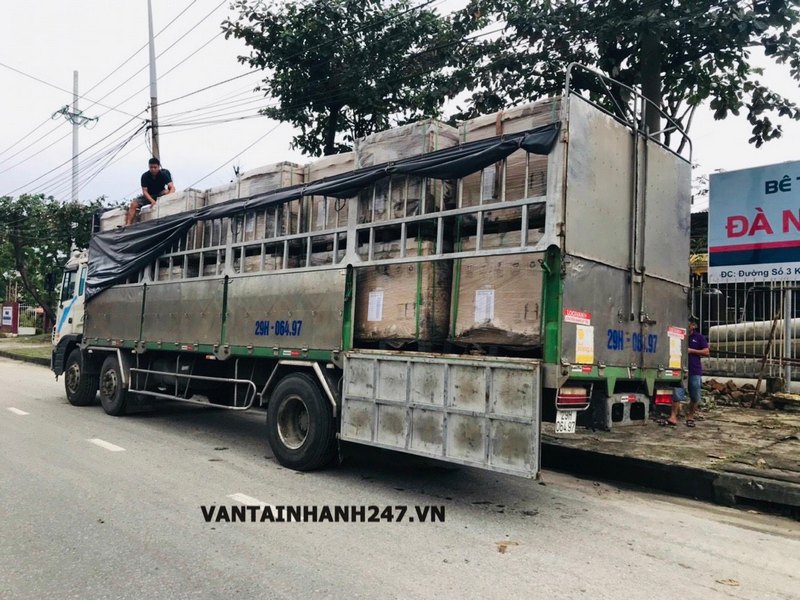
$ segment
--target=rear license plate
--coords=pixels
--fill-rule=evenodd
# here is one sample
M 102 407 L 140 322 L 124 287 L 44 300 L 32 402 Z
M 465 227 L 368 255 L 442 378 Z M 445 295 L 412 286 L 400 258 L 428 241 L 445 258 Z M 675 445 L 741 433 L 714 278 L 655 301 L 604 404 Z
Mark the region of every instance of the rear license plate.
M 576 423 L 577 411 L 566 411 L 558 410 L 556 415 L 555 430 L 555 434 L 564 433 L 575 433 L 576 429 Z

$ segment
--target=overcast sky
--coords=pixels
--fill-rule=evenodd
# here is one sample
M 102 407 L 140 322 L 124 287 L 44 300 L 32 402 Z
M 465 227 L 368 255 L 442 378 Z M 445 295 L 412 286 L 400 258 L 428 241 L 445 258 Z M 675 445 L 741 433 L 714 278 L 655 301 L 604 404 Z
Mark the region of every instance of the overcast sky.
M 87 117 L 99 117 L 99 121 L 79 130 L 81 199 L 88 200 L 103 195 L 115 202 L 139 193 L 139 175 L 146 169 L 149 152 L 143 131 L 135 132 L 148 116 L 149 90 L 146 0 L 39 0 L 35 2 L 4 2 L 0 33 L 4 50 L 0 55 L 0 109 L 4 117 L 0 145 L 0 195 L 43 192 L 64 200 L 71 197 L 72 126 L 61 116 L 52 114 L 72 102 L 73 70 L 79 71 L 80 108 Z M 236 40 L 225 40 L 218 25 L 229 15 L 229 0 L 153 0 L 155 32 L 162 31 L 156 41 L 162 163 L 172 171 L 178 189 L 192 186 L 203 189 L 231 181 L 234 164 L 244 170 L 283 160 L 306 162 L 310 160 L 289 148 L 291 128 L 262 117 L 211 125 L 207 122 L 252 115 L 268 101 L 252 90 L 261 78 L 256 72 L 199 93 L 191 93 L 250 71 L 235 60 L 247 50 Z M 758 149 L 746 143 L 750 128 L 744 116 L 716 123 L 707 111 L 699 115 L 690 133 L 699 174 L 800 159 L 800 123 L 785 125 L 785 137 Z M 791 99 L 800 100 L 800 90 L 783 69 L 769 68 L 764 80 Z M 462 3 L 458 0 L 445 0 L 440 6 L 452 7 Z

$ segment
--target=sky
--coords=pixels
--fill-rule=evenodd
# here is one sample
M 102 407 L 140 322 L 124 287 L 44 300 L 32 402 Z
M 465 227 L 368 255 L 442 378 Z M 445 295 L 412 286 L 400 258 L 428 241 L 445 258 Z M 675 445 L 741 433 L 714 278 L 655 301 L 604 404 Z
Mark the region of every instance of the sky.
M 40 0 L 4 4 L 0 29 L 0 90 L 0 110 L 5 117 L 0 136 L 0 195 L 44 193 L 66 201 L 72 197 L 72 127 L 58 111 L 72 102 L 73 72 L 79 71 L 79 108 L 85 117 L 98 117 L 79 130 L 79 198 L 86 201 L 102 196 L 115 203 L 139 194 L 139 176 L 145 171 L 150 153 L 144 131 L 137 131 L 148 116 L 149 90 L 147 1 L 143 0 Z M 311 159 L 290 148 L 292 127 L 261 117 L 215 124 L 209 122 L 251 116 L 269 101 L 253 89 L 263 77 L 237 61 L 237 56 L 248 52 L 241 41 L 224 39 L 219 24 L 232 15 L 229 0 L 153 0 L 159 111 L 161 160 L 172 173 L 177 189 L 214 187 L 232 180 L 234 165 L 242 171 L 285 160 L 304 163 Z M 707 109 L 699 111 L 690 133 L 694 146 L 695 175 L 751 167 L 800 159 L 800 122 L 784 123 L 784 137 L 758 149 L 747 143 L 750 127 L 744 116 L 716 122 Z M 775 67 L 757 55 L 754 62 L 768 68 L 763 81 L 788 97 L 800 102 L 800 89 L 783 68 Z M 463 3 L 459 0 L 443 0 L 433 5 L 448 11 Z

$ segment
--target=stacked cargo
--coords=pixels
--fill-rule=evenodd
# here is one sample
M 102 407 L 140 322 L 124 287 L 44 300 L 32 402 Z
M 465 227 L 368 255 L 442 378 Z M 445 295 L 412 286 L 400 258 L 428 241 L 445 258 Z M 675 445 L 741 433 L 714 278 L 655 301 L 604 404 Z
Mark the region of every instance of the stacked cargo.
M 416 263 L 397 263 L 384 266 L 356 268 L 355 338 L 363 342 L 381 342 L 390 344 L 444 342 L 447 336 L 452 274 L 452 260 L 441 260 Z M 395 176 L 377 182 L 358 195 L 358 223 L 375 223 L 442 210 L 451 199 L 451 186 L 439 181 L 417 177 Z M 426 120 L 371 135 L 358 141 L 355 152 L 358 168 L 397 161 L 458 145 L 458 131 L 436 120 Z M 373 248 L 372 259 L 378 260 L 431 255 L 435 252 L 434 229 L 423 224 L 408 227 L 406 240 L 401 242 L 400 227 L 388 227 L 381 231 Z M 369 246 L 360 246 L 359 253 L 365 259 L 369 258 Z
M 451 197 L 450 187 L 443 182 L 419 177 L 395 176 L 378 182 L 359 195 L 359 223 L 381 221 L 428 213 L 445 208 Z M 437 120 L 429 119 L 373 134 L 358 141 L 356 145 L 356 159 L 359 168 L 394 162 L 423 154 L 456 146 L 459 142 L 457 130 Z
M 320 196 L 312 196 L 304 199 L 306 211 L 309 217 L 309 230 L 314 231 L 326 230 L 345 227 L 348 219 L 348 209 L 347 202 L 339 199 Z M 355 152 L 347 152 L 321 158 L 306 165 L 305 170 L 305 183 L 311 183 L 355 170 L 356 160 Z
M 464 178 L 462 186 L 462 207 L 472 206 L 517 200 L 545 195 L 547 183 L 547 156 L 529 155 L 522 149 L 508 156 L 505 165 L 499 163 Z M 497 136 L 522 132 L 555 122 L 559 120 L 560 97 L 550 98 L 461 122 L 458 127 L 461 142 L 466 143 Z M 505 209 L 488 212 L 486 218 L 490 222 L 519 218 L 519 209 Z
M 442 342 L 446 339 L 447 333 L 452 268 L 451 261 L 430 261 L 414 263 L 397 263 L 384 266 L 363 267 L 356 269 L 357 280 L 356 284 L 355 331 L 356 338 L 362 341 L 396 343 L 415 342 Z M 400 257 L 402 243 L 394 241 L 383 244 L 376 244 L 373 249 L 373 259 L 378 260 Z M 406 256 L 430 256 L 434 251 L 434 243 L 409 238 L 406 242 Z
M 454 272 L 451 330 L 452 340 L 460 345 L 488 345 L 514 347 L 527 347 L 539 345 L 541 337 L 540 327 L 541 317 L 542 270 L 538 263 L 541 254 L 526 253 L 501 256 L 485 256 L 455 260 Z M 482 248 L 487 249 L 519 247 L 521 242 L 519 230 L 507 233 L 487 234 L 482 237 Z M 468 251 L 477 249 L 475 236 L 462 239 L 460 250 Z M 533 239 L 528 242 L 534 245 L 537 240 Z
M 457 260 L 454 269 L 450 340 L 460 345 L 502 346 L 522 349 L 540 346 L 542 271 L 538 261 L 543 255 L 527 253 L 480 257 Z M 483 218 L 481 249 L 521 247 L 521 233 L 525 228 L 528 246 L 536 244 L 541 237 L 544 212 L 537 207 L 528 207 L 528 223 L 523 223 L 522 207 L 500 208 L 503 203 L 546 195 L 548 157 L 519 150 L 508 157 L 504 163 L 499 163 L 467 177 L 462 181 L 462 207 L 488 206 Z M 551 98 L 472 119 L 458 124 L 462 143 L 527 131 L 559 120 L 560 98 Z M 459 251 L 476 250 L 475 217 L 465 217 L 461 222 L 457 232 L 456 246 Z

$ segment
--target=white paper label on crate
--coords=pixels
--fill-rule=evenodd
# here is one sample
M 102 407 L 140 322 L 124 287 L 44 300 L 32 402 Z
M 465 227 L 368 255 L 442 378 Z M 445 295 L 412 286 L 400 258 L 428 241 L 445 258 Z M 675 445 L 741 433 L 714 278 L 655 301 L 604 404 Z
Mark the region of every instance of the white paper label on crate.
M 591 325 L 591 313 L 579 311 L 571 309 L 564 309 L 563 311 L 564 321 L 568 323 L 573 323 L 586 326 Z
M 383 291 L 374 291 L 369 293 L 368 314 L 368 321 L 375 322 L 382 321 L 383 305 L 384 295 Z
M 496 171 L 494 166 L 492 166 L 483 170 L 483 174 L 481 196 L 484 200 L 493 198 L 495 190 L 495 179 Z
M 677 336 L 669 335 L 669 363 L 668 368 L 673 369 L 679 369 L 681 366 L 681 358 L 682 354 L 681 349 L 683 338 Z
M 575 362 L 579 364 L 592 364 L 594 361 L 594 335 L 593 337 L 594 326 L 578 325 L 576 328 L 576 351 Z
M 487 290 L 476 290 L 475 295 L 475 312 L 474 319 L 476 323 L 491 322 L 494 318 L 495 291 L 491 289 Z

